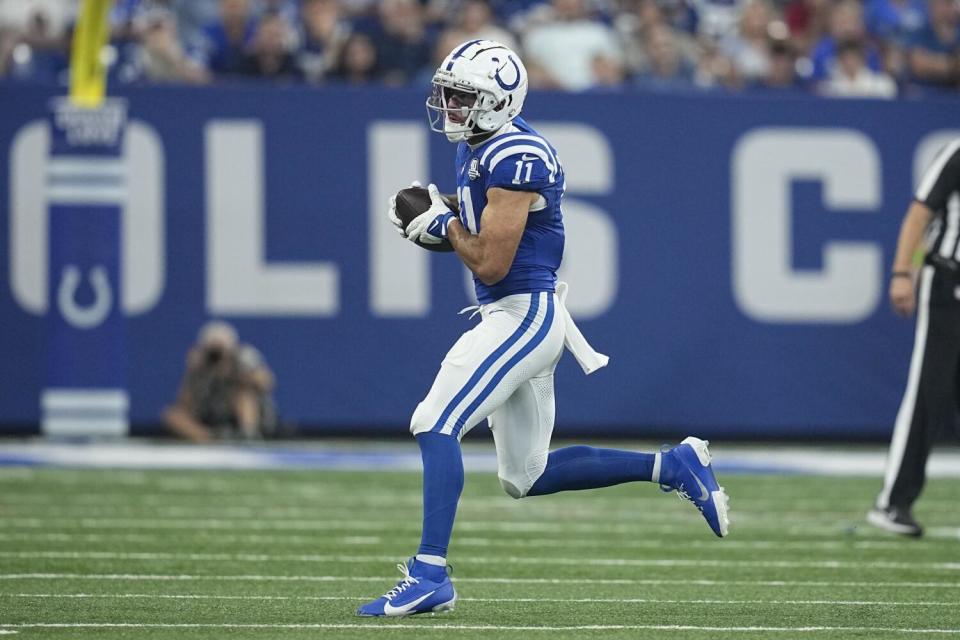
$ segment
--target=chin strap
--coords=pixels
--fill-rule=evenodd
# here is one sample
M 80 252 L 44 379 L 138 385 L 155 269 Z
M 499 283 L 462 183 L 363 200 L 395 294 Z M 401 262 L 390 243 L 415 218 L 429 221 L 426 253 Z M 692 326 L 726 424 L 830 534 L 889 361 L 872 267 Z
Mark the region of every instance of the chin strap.
M 466 141 L 473 148 L 474 148 L 496 136 L 509 131 L 513 124 L 512 118 L 498 129 L 489 132 L 483 131 L 480 132 L 468 137 Z

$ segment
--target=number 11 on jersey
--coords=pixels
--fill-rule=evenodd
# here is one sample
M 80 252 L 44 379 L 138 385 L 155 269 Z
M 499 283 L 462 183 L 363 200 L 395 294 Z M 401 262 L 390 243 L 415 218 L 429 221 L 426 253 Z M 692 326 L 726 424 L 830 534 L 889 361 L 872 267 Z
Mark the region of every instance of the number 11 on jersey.
M 521 182 L 529 182 L 531 178 L 532 168 L 532 162 L 524 162 L 519 160 L 515 162 L 516 166 L 516 172 L 512 182 L 519 185 L 521 181 L 520 177 L 525 165 L 526 169 L 524 178 Z

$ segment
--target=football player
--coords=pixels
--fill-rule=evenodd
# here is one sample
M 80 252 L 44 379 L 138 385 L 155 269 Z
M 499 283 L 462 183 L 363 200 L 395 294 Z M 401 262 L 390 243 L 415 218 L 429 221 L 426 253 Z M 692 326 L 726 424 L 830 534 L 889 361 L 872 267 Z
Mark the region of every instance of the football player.
M 360 616 L 398 616 L 453 609 L 457 596 L 447 572 L 446 556 L 464 478 L 460 438 L 486 418 L 495 440 L 500 484 L 511 497 L 520 498 L 642 481 L 659 483 L 665 491 L 676 491 L 695 505 L 718 537 L 727 534 L 727 497 L 712 473 L 707 442 L 689 436 L 680 445 L 657 454 L 576 446 L 548 451 L 554 422 L 554 369 L 566 345 L 587 374 L 607 364 L 607 358 L 591 349 L 564 307 L 566 284 L 556 282 L 564 245 L 563 215 L 564 170 L 555 149 L 519 116 L 527 93 L 527 72 L 517 54 L 498 42 L 474 39 L 455 48 L 437 68 L 427 106 L 431 128 L 458 145 L 455 166 L 459 212 L 450 211 L 433 183 L 428 188 L 432 205 L 404 229 L 392 197 L 388 216 L 407 240 L 428 244 L 449 241 L 462 261 L 473 272 L 481 322 L 461 336 L 444 358 L 433 385 L 412 416 L 411 429 L 420 447 L 423 464 L 423 530 L 417 555 L 399 566 L 403 577 L 391 591 L 357 609 Z

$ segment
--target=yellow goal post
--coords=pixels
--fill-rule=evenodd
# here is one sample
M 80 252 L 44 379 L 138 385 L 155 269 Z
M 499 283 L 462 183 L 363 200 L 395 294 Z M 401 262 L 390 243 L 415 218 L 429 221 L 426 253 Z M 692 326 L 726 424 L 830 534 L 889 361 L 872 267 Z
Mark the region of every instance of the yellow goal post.
M 91 108 L 99 107 L 103 103 L 106 93 L 106 78 L 107 72 L 102 53 L 107 42 L 109 31 L 109 12 L 114 0 L 79 0 L 80 6 L 72 42 L 69 78 L 69 98 L 74 105 Z

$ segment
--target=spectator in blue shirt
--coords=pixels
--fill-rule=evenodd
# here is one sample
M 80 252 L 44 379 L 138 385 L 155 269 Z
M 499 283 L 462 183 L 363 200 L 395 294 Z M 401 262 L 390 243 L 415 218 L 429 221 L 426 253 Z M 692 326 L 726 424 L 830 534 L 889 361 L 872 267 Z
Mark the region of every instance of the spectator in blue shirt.
M 769 64 L 765 76 L 760 80 L 749 85 L 750 89 L 781 95 L 794 95 L 807 89 L 796 70 L 796 51 L 789 38 L 784 35 L 784 37 L 771 37 L 769 41 Z
M 191 58 L 185 51 L 179 34 L 175 15 L 168 10 L 153 6 L 136 17 L 133 27 L 136 37 L 132 44 L 133 54 L 121 73 L 122 79 L 129 81 L 147 80 L 153 82 L 184 82 L 200 84 L 209 81 L 209 74 L 200 62 Z
M 522 23 L 528 13 L 539 5 L 543 3 L 543 0 L 489 0 L 488 4 L 496 16 L 497 21 L 514 29 Z
M 861 5 L 857 0 L 842 0 L 831 9 L 830 19 L 829 34 L 821 39 L 814 48 L 811 57 L 813 65 L 812 79 L 816 81 L 823 80 L 830 76 L 837 63 L 837 43 L 843 41 L 866 41 L 866 32 Z M 869 69 L 879 72 L 882 68 L 882 58 L 877 48 L 869 44 L 865 51 L 865 58 Z
M 352 29 L 349 23 L 344 17 L 339 0 L 303 0 L 301 5 L 300 50 L 298 56 L 298 64 L 309 82 L 320 82 L 336 67 L 338 55 Z
M 893 40 L 902 43 L 909 39 L 926 24 L 926 6 L 924 0 L 866 0 L 864 5 L 865 11 L 865 22 L 869 33 L 874 37 Z
M 372 83 L 379 80 L 380 76 L 377 51 L 373 42 L 367 34 L 361 31 L 353 32 L 347 39 L 339 55 L 337 64 L 331 75 L 331 79 L 351 85 L 362 85 Z
M 250 10 L 249 0 L 220 0 L 220 19 L 204 28 L 207 44 L 207 68 L 215 74 L 227 75 L 240 73 L 245 54 L 253 39 L 256 29 L 256 22 Z
M 685 58 L 672 29 L 666 25 L 656 25 L 650 29 L 645 43 L 646 64 L 634 78 L 634 84 L 639 87 L 655 91 L 686 89 L 692 88 L 695 69 L 693 62 Z
M 414 79 L 414 84 L 419 87 L 428 90 L 432 88 L 431 82 L 436 70 L 442 63 L 453 49 L 470 39 L 464 31 L 457 29 L 448 29 L 441 32 L 438 36 L 434 46 L 432 59 L 430 63 L 422 69 Z
M 956 87 L 960 81 L 960 15 L 956 4 L 951 0 L 928 0 L 929 24 L 915 35 L 910 45 L 909 56 L 909 66 L 911 78 L 916 82 L 931 87 Z
M 422 68 L 428 64 L 431 58 L 432 41 L 428 34 L 423 15 L 423 9 L 417 0 L 382 0 L 379 9 L 380 23 L 372 37 L 377 49 L 377 56 L 383 76 L 383 80 L 389 84 L 401 84 L 413 79 Z
M 240 69 L 241 73 L 248 78 L 289 82 L 302 80 L 302 73 L 290 51 L 290 26 L 281 14 L 268 11 L 261 19 L 249 51 L 244 57 Z

